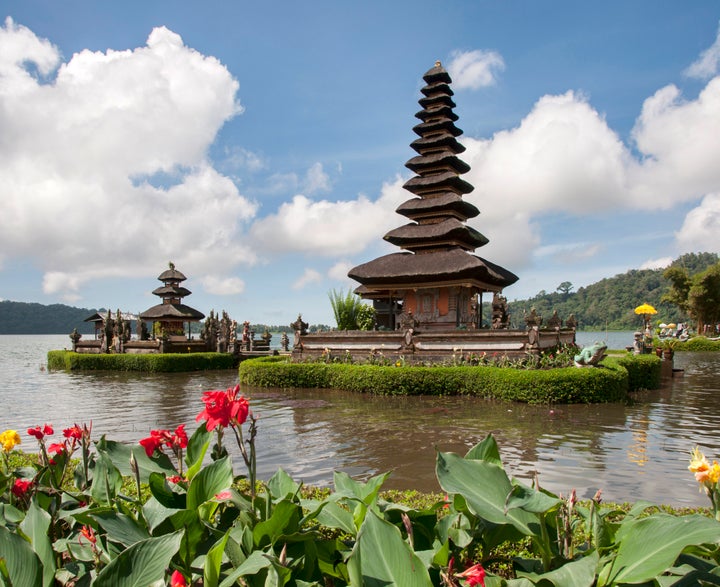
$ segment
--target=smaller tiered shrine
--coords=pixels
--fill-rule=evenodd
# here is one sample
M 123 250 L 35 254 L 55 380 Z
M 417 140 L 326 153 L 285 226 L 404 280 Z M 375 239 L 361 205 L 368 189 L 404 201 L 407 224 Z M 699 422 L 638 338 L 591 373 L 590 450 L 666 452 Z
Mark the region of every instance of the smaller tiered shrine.
M 160 274 L 157 278 L 164 284 L 151 292 L 161 298 L 162 302 L 146 310 L 139 315 L 140 320 L 154 323 L 152 331 L 156 336 L 169 337 L 185 337 L 185 324 L 188 324 L 188 339 L 189 337 L 189 323 L 200 321 L 206 316 L 199 311 L 182 303 L 183 298 L 191 294 L 192 292 L 180 284 L 187 279 L 185 275 L 176 269 L 174 264 L 170 261 L 169 268 Z

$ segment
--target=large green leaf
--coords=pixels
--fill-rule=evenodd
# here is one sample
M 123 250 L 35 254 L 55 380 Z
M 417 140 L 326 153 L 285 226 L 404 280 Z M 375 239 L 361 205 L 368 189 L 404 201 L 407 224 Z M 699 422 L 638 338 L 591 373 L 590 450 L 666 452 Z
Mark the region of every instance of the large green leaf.
M 207 431 L 206 424 L 204 421 L 196 430 L 190 438 L 188 444 L 186 451 L 185 461 L 188 467 L 185 475 L 188 480 L 192 479 L 202 466 L 205 455 L 212 439 L 213 433 Z
M 43 570 L 43 585 L 48 586 L 53 584 L 55 571 L 56 567 L 54 554 L 51 541 L 48 532 L 51 522 L 51 515 L 38 506 L 37 502 L 33 499 L 29 507 L 25 517 L 20 526 L 24 534 L 29 537 L 33 549 L 38 556 L 42 564 Z
M 43 584 L 42 566 L 38 557 L 29 542 L 0 525 L 0 562 L 4 561 L 4 565 L 9 575 L 12 587 L 36 587 Z
M 617 536 L 619 543 L 617 554 L 614 560 L 604 572 L 599 585 L 621 583 L 641 583 L 649 581 L 666 571 L 675 561 L 687 546 L 711 543 L 720 544 L 720 523 L 710 518 L 698 515 L 686 516 L 674 516 L 663 514 L 657 514 L 623 524 Z
M 217 587 L 219 582 L 220 572 L 223 554 L 229 535 L 227 532 L 223 537 L 223 538 L 210 548 L 205 558 L 203 583 L 204 587 Z
M 192 480 L 188 489 L 187 504 L 187 509 L 196 509 L 203 503 L 212 499 L 217 494 L 230 488 L 233 482 L 233 475 L 232 466 L 228 457 L 226 456 L 202 469 Z
M 260 547 L 265 547 L 268 543 L 274 544 L 279 537 L 285 535 L 294 533 L 299 530 L 299 523 L 302 516 L 302 510 L 299 504 L 286 500 L 282 500 L 275 507 L 270 518 L 257 524 L 253 531 L 255 544 Z
M 121 553 L 104 568 L 99 573 L 94 583 L 94 587 L 145 587 L 164 580 L 165 574 L 172 558 L 179 548 L 183 532 L 179 531 L 174 533 L 156 538 L 151 538 L 135 544 Z
M 256 574 L 261 570 L 272 566 L 271 559 L 261 551 L 255 549 L 243 563 L 229 574 L 220 585 L 220 587 L 230 587 L 235 585 L 238 578 Z
M 101 504 L 111 504 L 116 497 L 122 484 L 122 477 L 120 472 L 113 463 L 109 455 L 105 451 L 98 450 L 98 454 L 96 459 L 91 490 L 91 494 L 94 500 Z
M 562 502 L 556 497 L 534 489 L 524 484 L 516 482 L 512 487 L 511 494 L 507 497 L 506 506 L 508 509 L 519 508 L 532 513 L 546 513 L 558 507 Z
M 520 509 L 505 511 L 506 500 L 512 489 L 511 482 L 504 470 L 497 465 L 489 462 L 465 459 L 453 453 L 438 452 L 436 466 L 437 478 L 443 490 L 449 494 L 461 494 L 465 500 L 470 511 L 477 516 L 495 524 L 511 524 L 524 535 L 533 536 L 539 532 L 539 525 L 536 517 Z
M 296 495 L 300 488 L 300 484 L 296 482 L 280 467 L 267 483 L 267 486 L 273 499 L 274 500 L 278 500 Z
M 543 574 L 525 573 L 519 572 L 518 575 L 530 579 L 535 585 L 541 582 L 549 582 L 553 585 L 560 587 L 572 586 L 573 587 L 592 587 L 595 582 L 599 558 L 596 550 L 586 557 L 569 562 L 557 569 Z
M 328 501 L 323 503 L 323 506 L 314 512 L 314 518 L 324 527 L 338 529 L 350 535 L 356 535 L 356 530 L 352 514 L 346 509 L 337 504 L 337 502 Z
M 130 466 L 131 454 L 133 455 L 137 464 L 140 475 L 141 482 L 147 483 L 150 473 L 155 472 L 164 473 L 168 475 L 175 475 L 177 472 L 169 457 L 163 453 L 157 454 L 150 459 L 143 448 L 140 444 L 132 445 L 110 440 L 106 440 L 104 436 L 98 443 L 98 450 L 104 452 L 112 461 L 115 467 L 120 471 L 123 476 L 134 478 L 134 474 Z
M 432 585 L 428 570 L 420 559 L 403 539 L 398 528 L 381 519 L 372 512 L 368 512 L 359 532 L 357 541 L 348 562 L 348 568 L 351 574 L 352 584 L 373 587 L 392 585 L 400 587 L 426 587 Z
M 502 466 L 502 461 L 500 455 L 499 448 L 492 434 L 488 434 L 484 439 L 469 450 L 465 456 L 465 459 L 472 460 L 480 460 L 492 463 L 497 465 Z
M 140 541 L 151 538 L 147 528 L 140 524 L 129 516 L 115 512 L 105 512 L 92 516 L 105 531 L 109 540 L 123 545 L 127 547 Z

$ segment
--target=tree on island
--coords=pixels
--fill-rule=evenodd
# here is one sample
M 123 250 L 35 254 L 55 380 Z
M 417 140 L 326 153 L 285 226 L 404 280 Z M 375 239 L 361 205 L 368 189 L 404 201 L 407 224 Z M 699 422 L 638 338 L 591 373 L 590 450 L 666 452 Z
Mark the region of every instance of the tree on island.
M 556 289 L 559 292 L 564 296 L 562 297 L 566 299 L 568 295 L 574 287 L 572 283 L 568 281 L 563 281 L 565 282 L 560 283 Z
M 675 264 L 664 271 L 663 276 L 670 281 L 670 287 L 661 300 L 674 304 L 695 322 L 698 334 L 703 334 L 706 325 L 713 325 L 720 321 L 720 261 L 702 271 L 691 275 L 685 267 Z

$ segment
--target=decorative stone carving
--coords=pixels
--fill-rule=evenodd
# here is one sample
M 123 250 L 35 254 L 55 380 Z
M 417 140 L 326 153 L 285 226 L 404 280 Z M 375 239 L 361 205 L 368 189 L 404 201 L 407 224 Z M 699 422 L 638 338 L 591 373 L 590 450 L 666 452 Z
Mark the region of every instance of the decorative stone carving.
M 557 310 L 554 310 L 552 315 L 550 319 L 548 319 L 547 323 L 547 327 L 551 329 L 560 329 L 562 326 L 562 321 L 558 315 Z
M 542 323 L 542 316 L 537 313 L 536 309 L 532 306 L 530 314 L 525 314 L 524 319 L 526 324 L 529 329 L 535 326 L 539 327 Z
M 575 366 L 580 367 L 584 367 L 597 366 L 602 359 L 606 357 L 605 351 L 607 347 L 606 343 L 596 342 L 594 344 L 583 348 L 579 354 L 575 355 L 574 360 Z
M 501 295 L 496 292 L 493 296 L 492 305 L 492 319 L 491 328 L 496 330 L 499 329 L 505 329 L 509 328 L 509 324 L 510 316 L 507 311 L 508 310 L 508 306 L 506 297 Z
M 290 324 L 290 327 L 293 328 L 295 334 L 294 341 L 294 348 L 297 348 L 300 343 L 300 337 L 307 334 L 308 323 L 302 320 L 302 314 L 298 314 L 298 317 L 294 323 Z

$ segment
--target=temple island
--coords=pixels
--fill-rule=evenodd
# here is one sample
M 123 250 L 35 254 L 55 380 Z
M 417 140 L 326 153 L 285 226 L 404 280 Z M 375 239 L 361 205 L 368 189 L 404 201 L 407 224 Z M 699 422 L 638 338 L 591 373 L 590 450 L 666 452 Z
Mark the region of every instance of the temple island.
M 292 355 L 295 360 L 304 360 L 328 353 L 350 353 L 355 359 L 378 354 L 402 357 L 413 362 L 440 360 L 457 353 L 494 353 L 512 356 L 533 353 L 575 341 L 575 321 L 571 315 L 564 323 L 556 314 L 546 323 L 534 311 L 525 317 L 526 329 L 511 329 L 503 289 L 519 280 L 512 272 L 472 253 L 489 242 L 484 235 L 467 225 L 467 220 L 481 214 L 476 207 L 462 198 L 475 188 L 460 177 L 471 168 L 457 156 L 466 149 L 457 139 L 463 132 L 455 125 L 457 118 L 449 73 L 438 62 L 422 77 L 425 83 L 419 103 L 422 108 L 415 116 L 421 121 L 412 130 L 420 137 L 409 145 L 418 154 L 405 164 L 415 175 L 403 185 L 412 196 L 395 210 L 410 222 L 388 232 L 383 238 L 402 250 L 375 259 L 351 269 L 347 275 L 360 284 L 354 292 L 372 303 L 377 315 L 377 331 L 339 331 L 307 334 L 300 316 L 294 325 L 296 336 Z M 491 328 L 481 328 L 483 294 L 492 295 Z
M 238 341 L 238 323 L 223 311 L 221 316 L 211 311 L 207 317 L 201 312 L 183 303 L 183 299 L 193 293 L 181 284 L 188 278 L 170 262 L 169 267 L 157 277 L 163 284 L 152 291 L 162 301 L 137 315 L 122 313 L 118 310 L 114 316 L 109 310 L 106 314 L 95 313 L 84 320 L 95 324 L 95 335 L 93 339 L 84 339 L 75 329 L 71 335 L 73 352 L 88 354 L 113 353 L 141 354 L 215 352 L 252 355 L 269 353 L 272 335 L 266 330 L 258 340 L 246 320 L 243 324 L 241 337 Z M 201 322 L 204 318 L 203 327 L 197 339 L 191 332 L 191 324 Z M 132 321 L 135 322 L 136 334 L 133 338 Z M 281 341 L 287 351 L 287 338 Z

